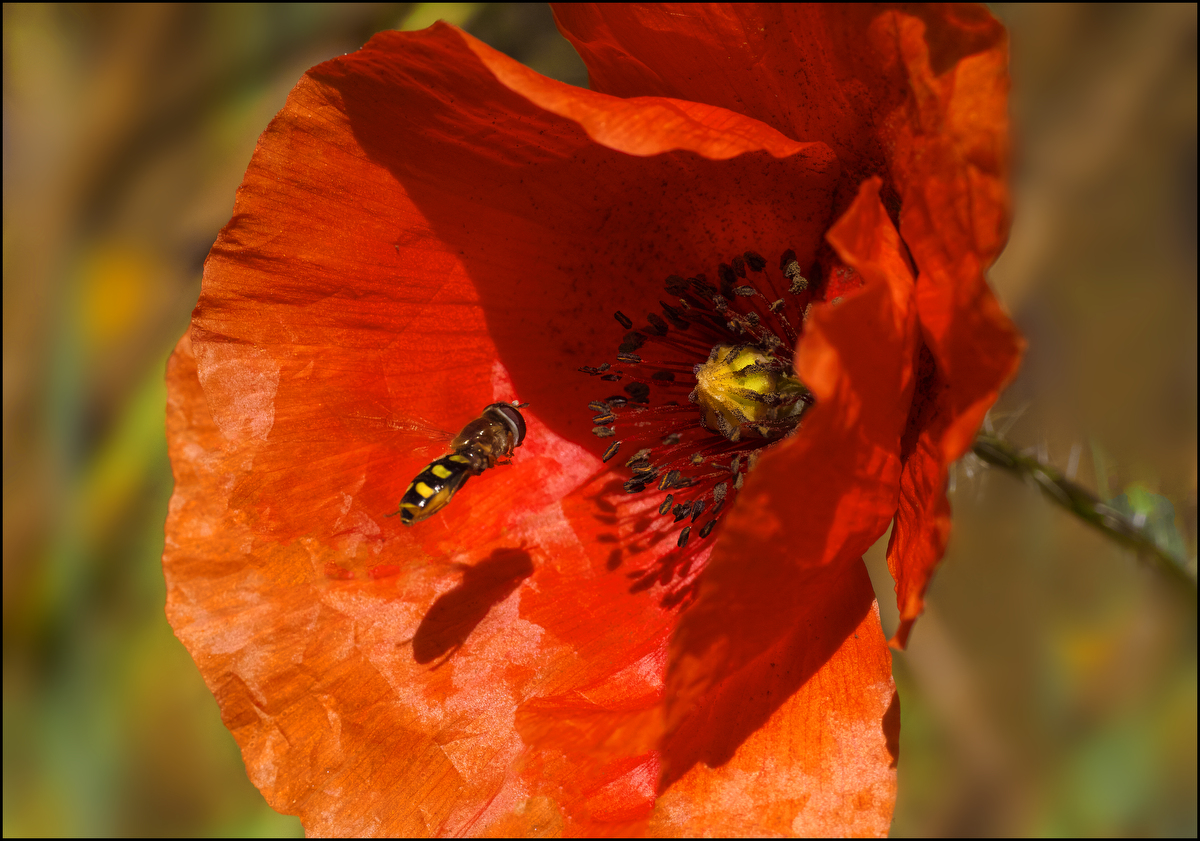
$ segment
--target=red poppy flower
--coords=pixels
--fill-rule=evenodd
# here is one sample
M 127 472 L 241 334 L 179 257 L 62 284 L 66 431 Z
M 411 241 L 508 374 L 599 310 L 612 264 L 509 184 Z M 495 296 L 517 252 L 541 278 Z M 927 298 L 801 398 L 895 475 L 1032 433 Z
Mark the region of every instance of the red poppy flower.
M 1007 234 L 1004 30 L 980 8 L 936 7 L 908 14 L 871 7 L 569 6 L 556 9 L 560 27 L 588 62 L 593 91 L 549 81 L 450 26 L 376 36 L 363 50 L 311 69 L 261 139 L 228 224 L 211 252 L 193 324 L 170 362 L 169 438 L 177 485 L 167 529 L 168 616 L 213 690 L 254 781 L 277 810 L 299 814 L 314 834 L 761 834 L 878 834 L 888 831 L 894 799 L 898 717 L 888 652 L 861 555 L 895 521 L 889 555 L 907 633 L 949 530 L 944 478 L 1016 366 L 1021 343 L 982 279 Z M 417 419 L 455 431 L 492 402 L 526 400 L 527 434 L 511 465 L 484 471 L 435 516 L 410 528 L 388 515 L 432 454 L 415 449 Z M 750 335 L 758 386 L 743 368 L 724 421 L 684 400 L 715 335 Z M 585 405 L 599 400 L 599 431 L 669 439 L 625 468 L 602 463 Z M 635 337 L 613 325 L 612 312 L 655 313 Z M 662 459 L 696 469 L 664 472 Z

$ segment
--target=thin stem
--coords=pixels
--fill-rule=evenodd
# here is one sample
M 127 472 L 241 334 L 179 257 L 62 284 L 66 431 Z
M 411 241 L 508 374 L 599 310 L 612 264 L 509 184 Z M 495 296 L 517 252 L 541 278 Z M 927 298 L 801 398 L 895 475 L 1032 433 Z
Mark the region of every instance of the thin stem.
M 1050 499 L 1149 561 L 1168 578 L 1187 587 L 1194 594 L 1196 590 L 1195 573 L 1162 549 L 1143 528 L 1084 488 L 1068 480 L 1054 468 L 1043 463 L 1035 457 L 1021 454 L 1009 443 L 997 437 L 980 433 L 973 443 L 973 453 L 988 464 L 1005 469 L 1036 484 Z

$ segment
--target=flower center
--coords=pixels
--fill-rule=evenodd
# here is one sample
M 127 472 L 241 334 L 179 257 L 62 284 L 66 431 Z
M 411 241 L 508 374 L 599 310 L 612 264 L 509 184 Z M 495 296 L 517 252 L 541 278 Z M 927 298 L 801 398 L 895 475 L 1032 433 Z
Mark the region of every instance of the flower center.
M 702 274 L 688 278 L 668 276 L 664 287 L 673 302 L 661 301 L 662 315 L 648 313 L 646 327 L 634 328 L 632 320 L 618 310 L 614 316 L 627 332 L 619 346 L 615 365 L 585 366 L 578 370 L 609 382 L 625 381 L 622 394 L 589 403 L 595 413 L 593 433 L 602 438 L 616 438 L 603 455 L 605 463 L 615 457 L 623 445 L 633 443 L 639 449 L 624 463 L 633 473 L 623 486 L 627 493 L 638 493 L 652 486 L 668 492 L 657 512 L 683 525 L 676 542 L 681 551 L 688 547 L 692 528 L 698 521 L 698 539 L 707 538 L 762 449 L 794 432 L 814 398 L 793 372 L 793 351 L 814 296 L 791 249 L 779 259 L 779 276 L 767 270 L 767 260 L 751 250 L 718 267 L 716 286 Z M 661 569 L 651 569 L 647 585 L 687 577 L 687 561 L 668 574 Z

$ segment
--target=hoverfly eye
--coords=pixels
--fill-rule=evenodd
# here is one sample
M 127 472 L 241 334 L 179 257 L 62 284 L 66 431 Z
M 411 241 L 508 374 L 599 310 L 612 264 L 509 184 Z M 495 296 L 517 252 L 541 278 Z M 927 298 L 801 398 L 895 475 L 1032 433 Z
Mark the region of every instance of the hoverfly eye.
M 514 437 L 513 447 L 520 446 L 526 434 L 526 426 L 523 416 L 519 410 L 509 403 L 498 403 L 488 406 L 487 410 L 500 417 L 509 427 Z

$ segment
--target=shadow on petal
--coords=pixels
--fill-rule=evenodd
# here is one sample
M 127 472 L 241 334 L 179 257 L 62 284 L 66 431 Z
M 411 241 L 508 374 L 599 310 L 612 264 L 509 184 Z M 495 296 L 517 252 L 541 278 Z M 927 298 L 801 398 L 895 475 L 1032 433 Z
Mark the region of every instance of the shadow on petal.
M 429 663 L 460 648 L 490 610 L 509 596 L 534 572 L 530 554 L 522 549 L 501 548 L 494 551 L 490 557 L 473 566 L 465 568 L 462 580 L 457 586 L 434 601 L 418 627 L 412 641 L 414 661 L 423 664 Z

